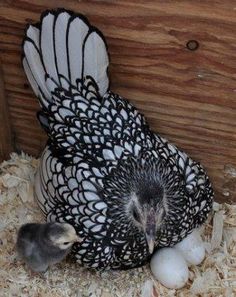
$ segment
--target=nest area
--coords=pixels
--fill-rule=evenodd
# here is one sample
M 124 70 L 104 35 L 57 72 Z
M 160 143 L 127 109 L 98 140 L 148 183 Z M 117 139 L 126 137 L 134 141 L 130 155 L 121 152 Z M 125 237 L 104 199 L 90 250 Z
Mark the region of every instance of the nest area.
M 85 297 L 148 297 L 171 296 L 225 296 L 230 297 L 236 296 L 236 205 L 214 203 L 213 210 L 201 231 L 205 244 L 207 255 L 202 265 L 190 267 L 190 279 L 184 288 L 177 290 L 168 290 L 153 279 L 148 265 L 141 268 L 125 271 L 108 271 L 98 272 L 86 269 L 66 260 L 50 268 L 43 274 L 32 274 L 26 266 L 18 257 L 15 250 L 16 232 L 21 225 L 28 222 L 42 222 L 43 218 L 33 196 L 33 190 L 34 174 L 38 165 L 38 160 L 23 154 L 19 155 L 12 153 L 10 161 L 4 161 L 0 166 L 0 296 L 43 297 L 57 297 L 62 296 Z

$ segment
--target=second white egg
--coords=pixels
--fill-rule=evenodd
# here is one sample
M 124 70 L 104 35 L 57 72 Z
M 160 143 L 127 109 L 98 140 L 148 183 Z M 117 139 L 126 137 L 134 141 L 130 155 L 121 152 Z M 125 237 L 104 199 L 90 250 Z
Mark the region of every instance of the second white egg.
M 191 265 L 198 265 L 204 260 L 205 256 L 205 248 L 199 232 L 198 230 L 195 230 L 180 242 L 174 246 L 174 248 L 180 251 L 187 262 Z

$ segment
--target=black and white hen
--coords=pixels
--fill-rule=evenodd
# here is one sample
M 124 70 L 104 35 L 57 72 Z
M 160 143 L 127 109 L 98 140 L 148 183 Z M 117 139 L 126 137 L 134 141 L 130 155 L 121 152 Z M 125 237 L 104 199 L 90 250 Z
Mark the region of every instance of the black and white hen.
M 73 252 L 79 262 L 89 267 L 100 268 L 125 269 L 139 266 L 148 261 L 155 248 L 175 245 L 204 222 L 212 206 L 213 192 L 209 179 L 201 165 L 193 160 L 166 140 L 151 131 L 144 118 L 131 103 L 110 91 L 107 70 L 109 62 L 106 44 L 103 35 L 89 23 L 85 17 L 65 10 L 57 10 L 44 13 L 39 24 L 28 26 L 23 44 L 23 65 L 29 81 L 40 102 L 41 110 L 38 115 L 41 124 L 50 138 L 42 155 L 39 169 L 37 173 L 35 188 L 38 202 L 48 221 L 68 222 L 74 226 L 77 232 L 83 239 L 82 243 L 74 246 Z

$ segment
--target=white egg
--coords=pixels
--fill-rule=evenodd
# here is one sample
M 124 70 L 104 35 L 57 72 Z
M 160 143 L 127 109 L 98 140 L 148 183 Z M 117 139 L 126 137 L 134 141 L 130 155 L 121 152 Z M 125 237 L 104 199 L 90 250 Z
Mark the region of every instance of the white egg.
M 163 285 L 168 288 L 173 289 L 178 289 L 183 287 L 186 283 L 188 279 L 189 275 L 188 267 L 186 262 L 181 253 L 177 250 L 173 248 L 163 248 L 155 252 L 151 260 L 150 267 L 151 265 L 151 270 L 156 279 Z
M 190 266 L 191 265 L 198 265 L 204 260 L 205 256 L 205 247 L 198 230 L 195 230 L 180 242 L 174 246 L 174 248 L 181 252 L 183 256 Z

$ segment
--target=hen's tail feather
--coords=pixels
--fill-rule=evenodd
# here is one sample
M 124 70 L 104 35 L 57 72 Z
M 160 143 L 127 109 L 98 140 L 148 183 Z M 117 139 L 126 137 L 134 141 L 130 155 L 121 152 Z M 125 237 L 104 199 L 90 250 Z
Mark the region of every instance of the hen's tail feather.
M 25 38 L 23 44 L 23 65 L 28 79 L 35 93 L 39 98 L 42 108 L 48 110 L 48 104 L 53 103 L 53 94 L 56 88 L 67 90 L 68 86 L 76 86 L 78 81 L 83 82 L 88 76 L 92 77 L 97 86 L 99 95 L 102 96 L 108 91 L 109 85 L 107 70 L 109 62 L 107 50 L 103 35 L 95 28 L 91 26 L 87 20 L 82 16 L 63 10 L 49 11 L 42 15 L 41 22 L 37 25 L 31 25 L 27 28 Z
M 107 74 L 108 62 L 108 55 L 106 46 L 103 36 L 96 28 L 92 27 L 84 17 L 62 10 L 57 11 L 50 11 L 42 15 L 40 24 L 28 27 L 23 45 L 23 65 L 29 81 L 41 104 L 41 110 L 38 114 L 38 119 L 48 135 L 50 148 L 56 156 L 68 161 L 86 158 L 100 162 L 106 161 L 110 162 L 128 155 L 137 155 L 142 147 L 152 147 L 152 141 L 151 134 L 143 116 L 127 101 L 109 91 L 109 80 Z

